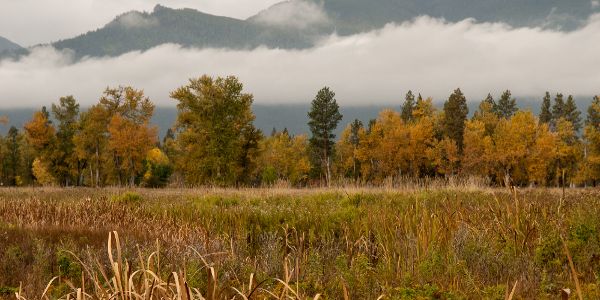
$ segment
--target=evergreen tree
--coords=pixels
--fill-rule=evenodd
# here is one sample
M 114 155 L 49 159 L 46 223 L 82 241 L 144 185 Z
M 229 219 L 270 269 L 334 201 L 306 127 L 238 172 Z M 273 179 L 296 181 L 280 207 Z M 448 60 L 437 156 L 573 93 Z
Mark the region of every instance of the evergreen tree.
M 592 103 L 589 107 L 588 110 L 588 114 L 586 122 L 587 125 L 592 126 L 598 130 L 600 130 L 600 96 L 595 96 L 593 99 Z
M 56 176 L 61 185 L 69 186 L 78 172 L 78 161 L 75 152 L 74 137 L 76 133 L 78 124 L 79 106 L 73 96 L 61 97 L 58 105 L 52 104 L 52 111 L 55 118 L 58 123 L 56 137 L 57 137 L 56 148 L 52 154 L 53 160 L 52 165 Z
M 21 158 L 20 147 L 18 137 L 19 139 L 19 132 L 16 127 L 12 126 L 9 130 L 7 136 L 7 144 L 6 169 L 7 177 L 9 185 L 13 186 L 19 184 L 18 179 L 19 169 Z
M 581 128 L 582 124 L 581 123 L 581 113 L 578 109 L 575 103 L 574 99 L 572 95 L 569 95 L 564 107 L 564 118 L 572 124 L 574 130 L 578 133 Z
M 518 109 L 516 105 L 516 99 L 512 97 L 510 90 L 506 90 L 502 95 L 498 101 L 496 111 L 500 118 L 509 119 L 518 111 Z
M 554 103 L 552 109 L 552 122 L 554 128 L 558 120 L 565 117 L 565 105 L 562 93 L 558 93 L 554 99 Z
M 401 114 L 402 120 L 406 123 L 407 123 L 413 120 L 413 114 L 412 114 L 415 107 L 415 97 L 413 93 L 409 90 L 405 97 L 405 101 L 403 105 L 401 110 Z
M 482 101 L 487 104 L 486 106 L 490 108 L 494 113 L 497 113 L 498 107 L 498 106 L 491 93 L 488 93 L 488 94 L 484 100 Z
M 465 127 L 465 123 L 468 113 L 468 109 L 465 96 L 463 94 L 460 89 L 456 89 L 444 105 L 444 118 L 443 122 L 444 128 L 444 134 L 456 143 L 460 152 L 462 152 L 463 146 L 463 140 Z
M 551 106 L 551 97 L 549 92 L 546 92 L 545 96 L 544 96 L 539 117 L 539 121 L 542 123 L 548 124 L 552 121 L 553 115 L 552 117 Z
M 312 134 L 310 141 L 311 152 L 313 155 L 314 164 L 318 167 L 320 171 L 325 173 L 326 180 L 328 187 L 331 183 L 331 159 L 333 155 L 335 140 L 335 136 L 334 131 L 337 127 L 343 116 L 339 113 L 339 107 L 335 98 L 335 93 L 327 87 L 323 87 L 317 94 L 311 104 L 311 109 L 308 114 L 309 120 L 308 124 Z

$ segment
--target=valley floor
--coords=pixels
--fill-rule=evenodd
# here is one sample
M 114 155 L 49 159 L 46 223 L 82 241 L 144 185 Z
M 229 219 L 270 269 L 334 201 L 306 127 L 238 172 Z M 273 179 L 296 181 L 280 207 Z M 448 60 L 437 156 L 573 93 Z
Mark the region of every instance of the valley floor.
M 439 188 L 431 190 L 391 189 L 325 189 L 305 190 L 283 189 L 102 189 L 0 188 L 0 298 L 14 299 L 16 292 L 25 299 L 39 299 L 43 293 L 51 298 L 68 297 L 85 299 L 126 298 L 233 299 L 312 299 L 318 296 L 329 299 L 443 299 L 506 299 L 514 288 L 514 299 L 558 298 L 562 289 L 571 289 L 573 299 L 580 293 L 587 299 L 600 299 L 600 191 L 593 189 L 568 189 L 563 200 L 560 189 L 524 189 L 520 190 L 465 188 Z

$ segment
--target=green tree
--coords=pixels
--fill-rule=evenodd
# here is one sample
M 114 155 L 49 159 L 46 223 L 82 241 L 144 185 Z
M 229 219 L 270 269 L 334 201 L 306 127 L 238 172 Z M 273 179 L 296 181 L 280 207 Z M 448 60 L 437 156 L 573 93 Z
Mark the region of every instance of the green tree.
M 554 130 L 555 129 L 557 124 L 560 119 L 565 117 L 565 104 L 562 93 L 558 93 L 554 99 L 554 103 L 552 107 L 552 117 L 551 126 Z
M 508 119 L 512 117 L 518 110 L 516 103 L 516 99 L 512 97 L 510 90 L 506 90 L 502 95 L 499 100 L 497 104 L 497 106 L 496 111 L 500 118 Z
M 460 153 L 462 153 L 463 145 L 463 140 L 465 128 L 465 123 L 468 113 L 468 109 L 465 97 L 460 89 L 456 89 L 444 105 L 444 117 L 443 124 L 445 136 L 454 141 L 458 147 Z
M 571 123 L 575 132 L 579 132 L 582 126 L 581 119 L 581 113 L 578 109 L 575 103 L 574 99 L 572 95 L 569 95 L 564 107 L 564 118 Z
M 331 159 L 333 155 L 335 140 L 335 136 L 334 131 L 343 117 L 339 111 L 339 107 L 335 98 L 335 93 L 327 87 L 323 87 L 317 94 L 311 104 L 311 109 L 308 114 L 309 120 L 308 124 L 312 134 L 310 141 L 311 152 L 313 155 L 313 162 L 320 172 L 325 174 L 327 185 L 330 186 L 331 182 Z
M 56 146 L 52 155 L 53 159 L 52 164 L 56 178 L 61 185 L 69 186 L 72 182 L 77 181 L 72 178 L 76 178 L 79 172 L 78 160 L 75 152 L 74 137 L 78 128 L 79 105 L 73 96 L 59 98 L 59 105 L 52 104 L 52 111 L 57 122 L 57 129 L 56 138 L 57 136 Z
M 6 176 L 8 180 L 7 184 L 13 186 L 19 184 L 19 170 L 21 159 L 20 147 L 19 140 L 19 132 L 16 127 L 12 126 L 9 130 L 6 138 L 7 154 L 5 158 L 6 166 Z
M 413 111 L 415 108 L 415 97 L 413 93 L 409 90 L 405 97 L 405 100 L 401 110 L 401 116 L 404 122 L 407 123 L 413 120 Z
M 247 169 L 255 166 L 247 161 L 257 154 L 253 149 L 258 133 L 253 124 L 255 117 L 251 109 L 253 98 L 251 94 L 243 93 L 243 85 L 236 77 L 218 78 L 214 79 L 206 75 L 196 79 L 190 79 L 189 84 L 181 87 L 171 93 L 171 98 L 178 101 L 177 140 L 179 151 L 177 165 L 187 183 L 194 185 L 201 184 L 231 185 L 243 182 L 252 171 Z
M 552 120 L 553 116 L 551 110 L 551 97 L 549 92 L 546 92 L 545 96 L 544 96 L 539 117 L 539 121 L 542 123 L 549 124 Z
M 586 121 L 586 125 L 591 126 L 599 130 L 600 130 L 600 96 L 595 96 L 593 99 L 591 104 L 588 109 L 588 113 Z

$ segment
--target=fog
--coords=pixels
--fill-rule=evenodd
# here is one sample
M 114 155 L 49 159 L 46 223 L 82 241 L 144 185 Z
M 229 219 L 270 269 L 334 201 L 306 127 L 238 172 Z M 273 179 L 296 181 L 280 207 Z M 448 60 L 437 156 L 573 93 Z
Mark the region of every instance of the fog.
M 57 51 L 52 48 L 38 48 L 20 61 L 0 61 L 0 107 L 16 107 L 48 105 L 64 95 L 73 95 L 84 105 L 95 103 L 107 86 L 130 85 L 144 90 L 157 105 L 174 105 L 174 101 L 169 99 L 169 92 L 186 83 L 189 78 L 203 75 L 237 75 L 245 85 L 245 91 L 255 94 L 255 102 L 260 104 L 309 102 L 320 87 L 329 86 L 337 93 L 338 101 L 344 105 L 360 105 L 398 103 L 408 89 L 433 97 L 437 100 L 444 99 L 459 86 L 471 101 L 480 101 L 489 91 L 496 95 L 509 88 L 518 97 L 542 97 L 546 90 L 581 95 L 600 94 L 600 16 L 596 15 L 580 30 L 569 32 L 560 32 L 535 28 L 511 28 L 502 24 L 478 24 L 469 19 L 455 24 L 423 16 L 406 24 L 391 24 L 380 30 L 347 37 L 330 36 L 324 39 L 314 49 L 297 51 L 260 48 L 252 51 L 237 51 L 217 49 L 186 49 L 176 45 L 163 45 L 142 53 L 133 52 L 115 58 L 91 59 L 73 62 L 71 53 Z

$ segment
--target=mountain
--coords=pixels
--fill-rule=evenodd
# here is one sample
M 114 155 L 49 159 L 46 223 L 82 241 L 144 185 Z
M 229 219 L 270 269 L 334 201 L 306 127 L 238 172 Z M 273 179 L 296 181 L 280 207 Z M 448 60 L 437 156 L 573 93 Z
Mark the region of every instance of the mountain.
M 480 22 L 503 22 L 515 27 L 530 26 L 536 26 L 566 30 L 572 30 L 582 25 L 592 13 L 600 13 L 600 8 L 597 2 L 588 0 L 436 0 L 373 0 L 369 1 L 359 0 L 309 0 L 323 5 L 323 8 L 333 20 L 340 34 L 350 34 L 379 28 L 390 22 L 400 23 L 411 20 L 417 16 L 426 15 L 454 22 L 463 20 L 467 18 L 473 18 Z
M 1 37 L 0 38 L 0 53 L 7 51 L 12 51 L 22 49 L 22 47 L 15 43 L 5 38 Z
M 333 33 L 348 35 L 380 28 L 391 22 L 402 23 L 423 15 L 455 21 L 473 18 L 479 22 L 503 22 L 512 26 L 535 26 L 563 30 L 572 30 L 581 26 L 594 13 L 600 13 L 600 4 L 597 0 L 396 0 L 291 0 L 276 4 L 245 20 L 207 14 L 191 9 L 173 9 L 158 5 L 152 12 L 129 12 L 121 15 L 105 26 L 73 38 L 59 41 L 52 44 L 56 48 L 73 50 L 77 58 L 86 57 L 116 56 L 132 51 L 143 51 L 165 43 L 175 43 L 186 47 L 207 48 L 252 49 L 260 46 L 288 49 L 303 49 L 312 47 L 318 39 Z M 13 56 L 21 54 L 25 51 L 17 51 Z
M 77 57 L 90 56 L 115 56 L 135 50 L 146 50 L 161 44 L 172 43 L 190 47 L 209 48 L 248 49 L 264 46 L 274 48 L 304 48 L 312 46 L 311 33 L 295 28 L 279 28 L 232 18 L 210 15 L 191 9 L 173 9 L 158 5 L 151 13 L 132 11 L 119 16 L 102 28 L 71 39 L 64 40 L 53 43 L 54 47 L 58 49 L 70 49 L 75 51 Z

